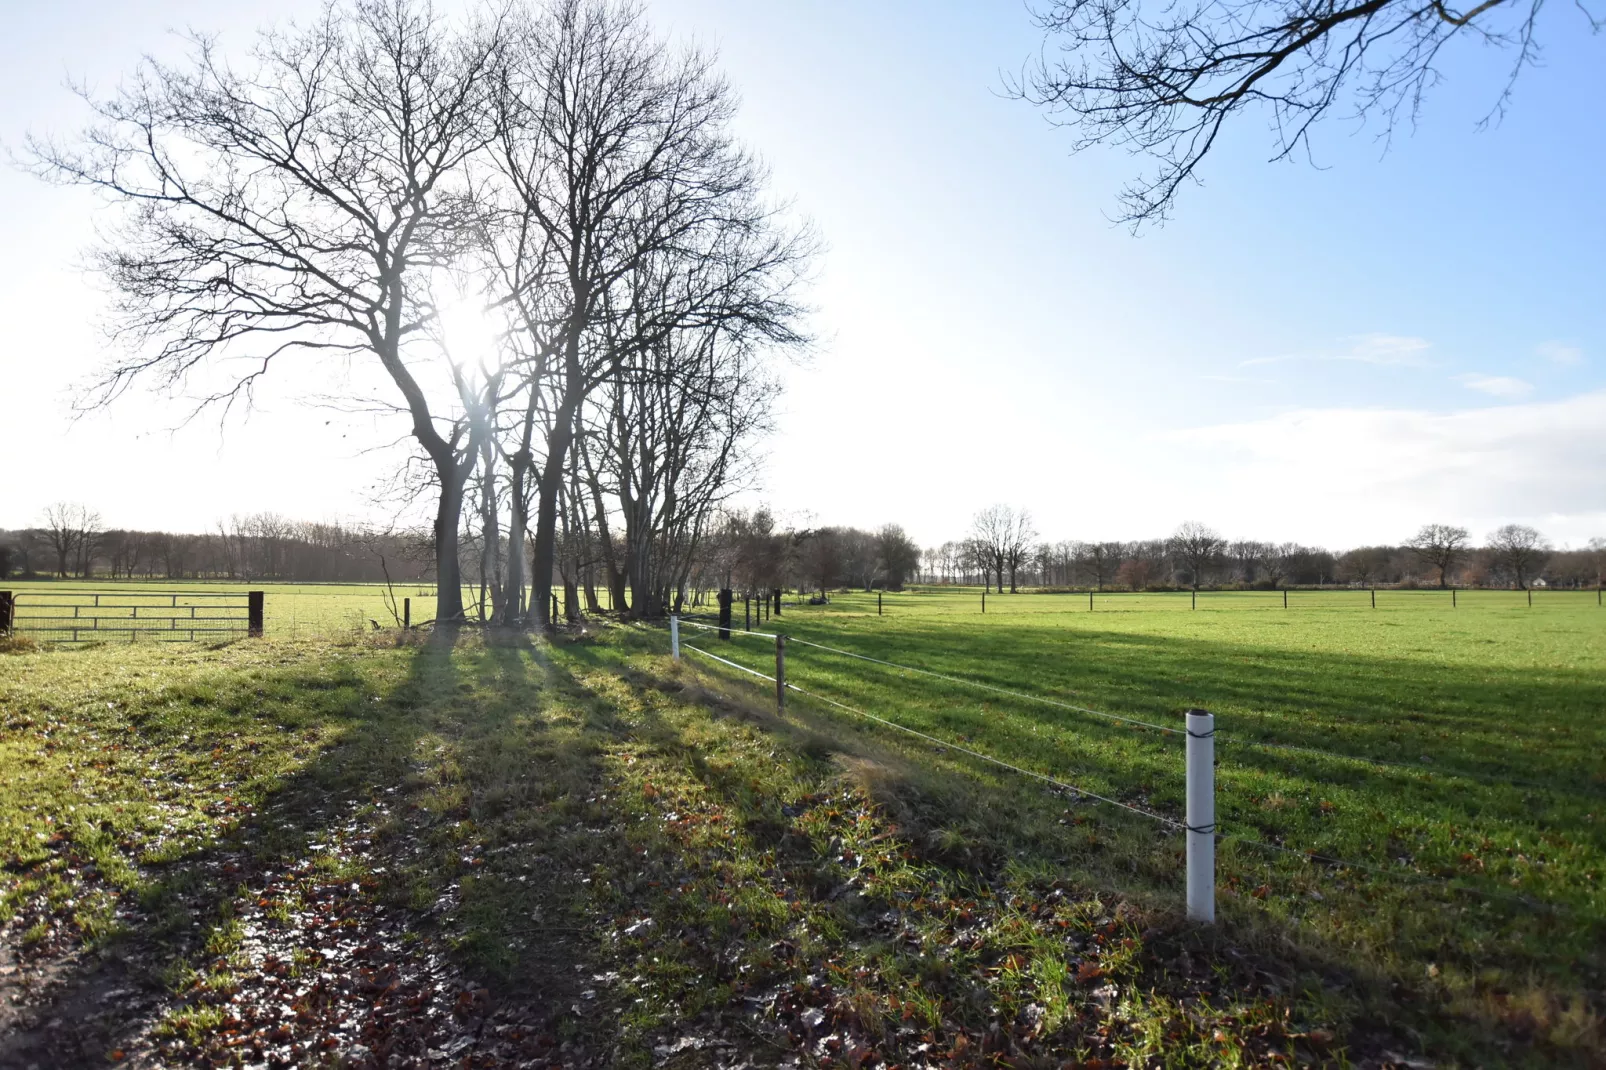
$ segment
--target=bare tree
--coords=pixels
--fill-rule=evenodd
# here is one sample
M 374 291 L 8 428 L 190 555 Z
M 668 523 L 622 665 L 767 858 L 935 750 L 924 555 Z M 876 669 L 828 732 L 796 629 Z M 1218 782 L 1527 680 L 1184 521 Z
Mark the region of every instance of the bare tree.
M 977 513 L 973 519 L 970 542 L 981 563 L 983 572 L 991 571 L 996 578 L 996 590 L 1003 592 L 1005 572 L 1009 574 L 1011 592 L 1016 590 L 1016 572 L 1029 553 L 1035 533 L 1029 513 L 1016 510 L 1006 505 L 997 504 Z
M 1445 524 L 1431 523 L 1423 526 L 1407 545 L 1417 556 L 1437 570 L 1439 588 L 1447 587 L 1449 574 L 1457 562 L 1464 557 L 1470 544 L 1470 535 L 1466 528 Z
M 1339 556 L 1338 567 L 1340 578 L 1368 586 L 1382 578 L 1394 554 L 1388 546 L 1358 547 Z
M 1107 581 L 1113 576 L 1120 565 L 1125 552 L 1125 546 L 1118 542 L 1078 542 L 1076 546 L 1076 556 L 1079 563 L 1092 574 L 1095 588 L 1102 591 Z
M 1456 39 L 1508 48 L 1513 56 L 1507 85 L 1494 102 L 1491 118 L 1504 111 L 1516 75 L 1539 58 L 1536 29 L 1544 0 L 1473 0 L 1473 6 L 1457 10 L 1444 0 L 1301 0 L 1269 5 L 1247 0 L 1169 2 L 1158 0 L 1043 0 L 1035 15 L 1059 56 L 1046 55 L 1010 88 L 1077 132 L 1075 150 L 1110 143 L 1153 158 L 1155 171 L 1131 183 L 1122 196 L 1123 219 L 1135 225 L 1167 217 L 1181 186 L 1193 177 L 1233 116 L 1254 109 L 1269 113 L 1276 160 L 1308 149 L 1312 127 L 1338 107 L 1350 118 L 1381 120 L 1386 138 L 1401 121 L 1414 122 L 1426 91 L 1439 82 L 1441 52 Z M 1595 31 L 1605 25 L 1597 0 L 1578 0 L 1576 7 Z
M 548 11 L 516 19 L 498 82 L 495 157 L 504 195 L 492 250 L 523 352 L 523 383 L 544 399 L 525 410 L 542 424 L 543 457 L 533 471 L 536 499 L 532 587 L 534 616 L 545 624 L 555 552 L 557 501 L 588 397 L 634 358 L 661 348 L 670 332 L 687 327 L 727 326 L 746 317 L 712 296 L 770 291 L 767 327 L 771 341 L 802 341 L 788 322 L 797 311 L 776 288 L 775 275 L 797 268 L 807 253 L 776 228 L 773 211 L 759 201 L 766 175 L 729 135 L 734 97 L 703 54 L 674 52 L 652 35 L 638 7 L 601 0 L 557 0 Z
M 427 277 L 458 259 L 468 220 L 458 179 L 463 163 L 486 142 L 484 90 L 494 48 L 487 34 L 456 34 L 418 0 L 352 0 L 329 5 L 311 27 L 259 33 L 246 71 L 222 60 L 211 37 L 195 36 L 189 59 L 174 66 L 149 59 L 108 98 L 81 93 L 100 121 L 75 145 L 30 141 L 35 172 L 53 181 L 91 186 L 125 209 L 121 222 L 95 260 L 116 293 L 117 332 L 131 354 L 111 366 L 92 400 L 109 401 L 140 377 L 177 390 L 204 365 L 227 378 L 203 392 L 203 404 L 248 398 L 255 382 L 290 352 L 326 357 L 372 354 L 395 384 L 436 479 L 437 620 L 457 620 L 462 614 L 456 541 L 464 485 L 479 446 L 462 420 L 439 419 L 420 375 L 416 342 L 434 318 Z M 229 358 L 249 358 L 242 374 Z
M 1272 545 L 1251 540 L 1237 540 L 1227 544 L 1223 550 L 1232 570 L 1236 575 L 1232 577 L 1246 584 L 1253 584 Z
M 1290 568 L 1297 557 L 1307 549 L 1293 542 L 1257 544 L 1259 551 L 1255 562 L 1261 574 L 1275 587 L 1281 587 L 1287 578 Z
M 59 502 L 46 507 L 44 514 L 44 531 L 48 544 L 56 559 L 56 573 L 61 578 L 68 578 L 70 568 L 80 575 L 87 575 L 94 540 L 102 533 L 100 514 L 79 503 Z
M 1005 563 L 1009 573 L 1010 592 L 1017 593 L 1017 572 L 1027 561 L 1031 552 L 1032 542 L 1038 536 L 1030 515 L 1025 509 L 1015 512 L 1014 528 L 1010 531 L 1005 550 Z
M 1540 532 L 1529 526 L 1518 524 L 1505 524 L 1488 536 L 1488 548 L 1496 564 L 1510 575 L 1517 589 L 1526 589 L 1529 576 L 1538 570 L 1550 553 L 1550 545 Z
M 1198 521 L 1187 521 L 1179 526 L 1168 542 L 1170 551 L 1189 573 L 1191 587 L 1196 591 L 1209 568 L 1215 563 L 1224 546 L 1224 539 L 1214 530 Z

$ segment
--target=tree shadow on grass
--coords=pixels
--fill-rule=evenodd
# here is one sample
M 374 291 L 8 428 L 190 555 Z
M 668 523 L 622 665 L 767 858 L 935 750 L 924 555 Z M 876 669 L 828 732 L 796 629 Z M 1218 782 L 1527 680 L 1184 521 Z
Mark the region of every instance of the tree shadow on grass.
M 628 784 L 619 764 L 648 747 L 734 820 L 731 842 L 745 859 L 774 858 L 773 884 L 835 929 L 838 949 L 895 941 L 886 918 L 911 906 L 852 885 L 835 828 L 862 795 L 896 818 L 913 865 L 986 903 L 1001 904 L 1022 885 L 1021 866 L 1079 875 L 1059 892 L 1085 897 L 1119 888 L 1140 903 L 1142 959 L 1132 982 L 1148 994 L 1243 999 L 1288 995 L 1312 978 L 1348 999 L 1428 999 L 1427 1010 L 1362 1020 L 1393 1040 L 1425 1019 L 1466 1031 L 1470 1051 L 1491 1053 L 1522 1038 L 1504 1023 L 1474 1016 L 1435 1017 L 1428 997 L 1303 930 L 1234 918 L 1224 935 L 1204 936 L 1155 903 L 1175 891 L 1177 840 L 1129 838 L 1095 811 L 919 748 L 902 749 L 818 709 L 778 719 L 737 698 L 698 695 L 660 665 L 622 667 L 616 651 L 581 641 L 548 648 L 515 634 L 409 649 L 401 678 L 361 691 L 348 668 L 306 664 L 271 669 L 271 680 L 220 680 L 222 719 L 278 716 L 255 701 L 256 688 L 333 696 L 342 735 L 269 791 L 235 828 L 153 870 L 121 941 L 66 965 L 39 1024 L 0 1039 L 0 1065 L 79 1065 L 123 1047 L 134 1061 L 313 1061 L 321 1051 L 356 1065 L 396 1065 L 441 1054 L 486 1065 L 724 1059 L 732 1047 L 814 1046 L 838 1023 L 849 1042 L 897 1046 L 909 1039 L 851 1024 L 818 979 L 832 975 L 828 951 L 813 961 L 758 920 L 736 921 L 721 876 L 731 856 L 682 840 L 686 822 Z M 687 702 L 758 734 L 776 767 L 812 786 L 801 811 L 728 756 L 705 753 L 707 715 L 686 712 Z M 888 997 L 950 983 L 903 954 L 884 983 Z M 983 1040 L 1021 1026 L 966 1002 L 958 1025 Z M 187 1023 L 158 1051 L 136 1037 L 161 1012 Z M 666 981 L 646 1011 L 636 1004 L 629 970 Z M 590 675 L 622 672 L 621 693 Z M 1100 981 L 1091 976 L 1077 991 L 1086 1006 Z M 760 919 L 777 898 L 755 900 Z
M 507 772 L 487 767 L 478 752 L 463 764 L 451 760 L 461 738 L 505 735 L 516 718 L 539 743 L 539 723 L 526 705 L 541 685 L 508 656 L 456 656 L 451 636 L 406 652 L 405 677 L 367 689 L 341 666 L 307 661 L 236 679 L 227 668 L 216 673 L 215 736 L 286 713 L 296 729 L 308 723 L 299 710 L 283 710 L 256 699 L 265 692 L 303 696 L 341 693 L 346 709 L 324 715 L 340 729 L 332 744 L 266 791 L 233 825 L 167 861 L 145 864 L 137 894 L 124 895 L 120 933 L 99 947 L 32 963 L 32 975 L 49 983 L 0 1040 L 0 1067 L 95 1065 L 112 1053 L 128 1063 L 306 1061 L 327 1050 L 355 1067 L 421 1060 L 444 1049 L 512 1060 L 536 1058 L 561 1043 L 552 1009 L 579 990 L 575 966 L 590 958 L 591 940 L 575 927 L 547 927 L 530 951 L 544 966 L 518 987 L 519 1007 L 493 1000 L 483 981 L 497 979 L 496 958 L 481 953 L 490 936 L 463 912 L 463 886 L 479 877 L 484 854 L 461 829 L 486 807 L 517 806 L 517 790 L 478 792 L 480 784 Z M 573 785 L 591 773 L 573 750 L 557 745 L 552 754 Z M 550 904 L 557 881 L 541 879 L 536 886 Z M 505 1028 L 481 1039 L 485 1023 L 495 1019 Z M 153 1037 L 150 1029 L 165 1017 L 167 1036 Z M 219 806 L 235 803 L 225 786 L 218 792 Z
M 1291 917 L 1259 916 L 1246 894 L 1241 908 L 1227 905 L 1230 920 L 1223 933 L 1208 937 L 1177 919 L 1175 908 L 1152 910 L 1144 981 L 1154 995 L 1188 990 L 1190 972 L 1216 967 L 1229 976 L 1229 984 L 1209 986 L 1207 995 L 1228 1001 L 1313 986 L 1328 999 L 1364 1007 L 1350 1039 L 1376 1051 L 1417 1029 L 1473 1058 L 1558 1063 L 1589 1060 L 1592 1028 L 1587 1002 L 1588 979 L 1557 965 L 1595 940 L 1602 930 L 1590 920 L 1549 918 L 1492 961 L 1508 980 L 1547 974 L 1560 983 L 1560 1005 L 1523 1007 L 1496 982 L 1483 991 L 1485 998 L 1448 999 L 1438 985 L 1396 973 L 1413 961 L 1386 965 L 1390 957 L 1331 940 Z M 1148 830 L 1128 829 L 1095 848 L 1064 826 L 1065 800 L 985 771 L 965 770 L 929 754 L 930 747 L 902 748 L 868 737 L 828 710 L 797 705 L 784 720 L 754 709 L 768 701 L 736 683 L 730 695 L 712 703 L 775 737 L 777 753 L 847 756 L 846 767 L 875 770 L 865 783 L 908 834 L 908 848 L 922 864 L 993 880 L 1023 858 L 1080 876 L 1084 891 L 1117 889 L 1154 905 L 1159 895 L 1179 896 L 1180 841 L 1158 841 Z M 772 803 L 756 802 L 746 781 L 726 764 L 713 765 L 678 738 L 678 730 L 648 713 L 641 716 L 638 734 L 676 752 L 677 760 L 742 821 L 755 846 L 774 848 L 790 835 Z M 1395 904 L 1377 904 L 1374 889 L 1328 890 L 1328 896 L 1351 894 L 1374 902 L 1361 909 L 1399 913 L 1397 924 L 1419 924 L 1412 941 L 1453 939 L 1467 900 L 1434 892 L 1396 892 Z M 637 669 L 625 676 L 638 691 L 675 692 L 685 685 L 680 674 Z M 590 669 L 618 669 L 618 659 L 606 652 L 565 647 L 563 658 Z M 1576 1026 L 1581 1047 L 1536 1042 L 1549 1026 L 1557 1036 Z M 1121 825 L 1104 812 L 1093 812 L 1093 826 Z M 1518 905 L 1505 914 L 1508 922 L 1526 913 Z M 873 933 L 848 934 L 847 940 L 873 938 Z M 1555 1020 L 1579 1012 L 1576 1022 Z M 1565 1004 L 1585 997 L 1583 1008 Z M 1440 960 L 1455 952 L 1441 947 Z M 1481 918 L 1484 927 L 1501 921 Z

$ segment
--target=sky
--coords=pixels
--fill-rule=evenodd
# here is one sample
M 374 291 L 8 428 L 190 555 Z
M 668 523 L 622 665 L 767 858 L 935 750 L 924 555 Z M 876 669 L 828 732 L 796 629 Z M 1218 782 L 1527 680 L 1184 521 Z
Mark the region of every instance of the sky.
M 1295 540 L 1335 547 L 1403 540 L 1427 521 L 1466 524 L 1478 537 L 1504 522 L 1530 523 L 1564 546 L 1606 534 L 1606 48 L 1571 5 L 1551 5 L 1541 18 L 1544 64 L 1523 74 L 1504 120 L 1479 128 L 1504 83 L 1510 56 L 1468 42 L 1452 51 L 1417 123 L 1383 146 L 1372 129 L 1334 120 L 1317 131 L 1313 161 L 1274 162 L 1265 116 L 1246 115 L 1204 164 L 1204 186 L 1185 189 L 1171 223 L 1136 235 L 1111 221 L 1121 186 L 1145 165 L 1115 148 L 1071 154 L 1069 135 L 1002 88 L 1042 43 L 1019 2 L 739 2 L 735 0 L 648 0 L 649 16 L 663 32 L 711 48 L 743 101 L 737 131 L 770 165 L 773 187 L 815 226 L 825 245 L 809 295 L 817 341 L 806 359 L 789 365 L 761 481 L 744 496 L 797 523 L 900 524 L 926 546 L 964 535 L 974 512 L 998 501 L 1029 510 L 1046 540 L 1162 537 L 1186 519 L 1206 522 L 1230 537 Z M 318 401 L 330 378 L 289 373 L 266 381 L 253 410 L 191 418 L 184 402 L 136 391 L 106 410 L 75 417 L 72 400 L 107 358 L 102 285 L 81 266 L 106 212 L 90 193 L 47 186 L 12 166 L 0 173 L 0 421 L 11 448 L 0 479 L 0 528 L 32 525 L 51 501 L 84 501 L 113 526 L 205 531 L 226 515 L 267 510 L 298 518 L 387 519 L 398 506 L 384 491 L 405 449 L 405 419 L 335 412 Z M 139 3 L 63 0 L 15 7 L 0 45 L 0 144 L 15 152 L 27 132 L 71 134 L 86 118 L 64 80 L 110 87 L 146 53 L 175 54 L 175 28 L 218 30 L 226 49 L 244 47 L 256 26 L 316 10 L 307 0 Z

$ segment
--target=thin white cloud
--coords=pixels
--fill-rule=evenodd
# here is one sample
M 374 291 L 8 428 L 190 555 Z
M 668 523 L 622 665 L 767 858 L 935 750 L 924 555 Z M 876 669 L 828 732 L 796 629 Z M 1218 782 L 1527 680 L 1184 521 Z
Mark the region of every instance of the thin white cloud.
M 1417 337 L 1377 333 L 1371 333 L 1347 339 L 1347 347 L 1331 351 L 1257 358 L 1241 361 L 1240 366 L 1245 367 L 1295 361 L 1352 362 L 1378 366 L 1404 366 L 1423 367 L 1430 363 L 1425 354 L 1432 346 L 1428 340 Z
M 1508 376 L 1493 376 L 1476 373 L 1468 373 L 1456 377 L 1456 381 L 1467 388 L 1493 397 L 1514 399 L 1524 397 L 1532 392 L 1534 386 L 1526 381 Z
M 1169 445 L 1188 457 L 1189 471 L 1207 474 L 1210 495 L 1243 508 L 1258 487 L 1268 525 L 1278 515 L 1304 516 L 1317 527 L 1337 532 L 1362 522 L 1404 530 L 1433 519 L 1470 524 L 1477 530 L 1508 519 L 1543 523 L 1553 538 L 1597 535 L 1606 507 L 1597 489 L 1606 484 L 1606 389 L 1559 401 L 1484 406 L 1446 413 L 1393 409 L 1311 409 L 1294 411 L 1261 420 L 1172 432 Z M 1258 530 L 1253 515 L 1239 517 L 1246 530 Z
M 1374 333 L 1356 338 L 1348 352 L 1333 359 L 1349 360 L 1378 365 L 1407 365 L 1420 366 L 1427 363 L 1424 353 L 1431 347 L 1431 343 L 1422 338 Z
M 1566 366 L 1575 366 L 1584 363 L 1584 354 L 1582 349 L 1575 345 L 1557 340 L 1551 340 L 1542 343 L 1535 348 L 1538 355 L 1556 364 Z

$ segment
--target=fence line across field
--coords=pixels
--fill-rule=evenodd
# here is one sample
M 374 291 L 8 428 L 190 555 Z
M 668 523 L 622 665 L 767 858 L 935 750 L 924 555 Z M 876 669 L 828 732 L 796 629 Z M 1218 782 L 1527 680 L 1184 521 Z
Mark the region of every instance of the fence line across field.
M 786 682 L 782 685 L 788 690 L 924 740 L 938 747 L 970 756 L 1024 776 L 1042 781 L 1060 789 L 1101 802 L 1158 822 L 1173 829 L 1186 829 L 1186 824 L 1160 814 L 1124 803 L 1054 777 L 1021 767 L 976 750 L 950 742 Z M 773 683 L 777 678 L 718 656 L 691 644 L 682 642 L 680 648 L 693 651 L 722 664 Z
M 678 659 L 683 648 L 777 685 L 777 708 L 784 708 L 784 695 L 789 690 L 920 739 L 941 748 L 966 755 L 1063 790 L 1119 808 L 1187 834 L 1187 912 L 1190 919 L 1204 923 L 1215 922 L 1214 842 L 1216 833 L 1214 802 L 1213 718 L 1203 710 L 1188 712 L 1187 783 L 1187 813 L 1183 822 L 1100 794 L 1057 778 L 1022 767 L 968 747 L 953 743 L 786 682 L 784 674 L 784 651 L 788 638 L 780 634 L 749 632 L 743 634 L 768 635 L 776 644 L 777 674 L 773 676 L 739 664 L 682 641 L 679 636 L 680 618 L 670 617 L 670 633 L 673 655 Z M 706 628 L 695 622 L 683 622 Z
M 1468 771 L 1434 765 L 1431 769 L 1409 763 L 1272 740 L 1240 737 L 1222 741 L 1224 745 L 1301 754 L 1401 771 L 1412 774 L 1468 780 L 1488 786 L 1521 788 L 1560 793 L 1564 790 L 1553 784 L 1515 779 L 1495 779 Z M 787 635 L 787 643 L 812 647 L 843 656 L 1053 707 L 1088 714 L 1115 722 L 1172 734 L 1181 734 L 1183 730 L 981 682 L 893 662 Z M 737 628 L 725 628 L 679 617 L 678 625 L 774 640 L 776 634 Z M 1579 794 L 1577 787 L 1565 789 L 1570 794 Z M 1598 793 L 1586 792 L 1592 798 Z
M 895 663 L 788 635 L 787 642 L 812 647 L 836 654 L 900 670 L 1031 701 L 1166 733 L 1180 734 L 1183 730 L 1043 697 L 1015 691 L 989 684 Z M 775 639 L 775 634 L 737 629 L 726 629 L 682 619 L 681 624 L 706 629 Z
M 980 751 L 939 738 L 804 688 L 722 657 L 679 639 L 680 625 L 773 639 L 777 644 L 777 665 L 780 670 L 785 645 L 798 644 L 991 690 L 1004 690 L 962 679 L 916 669 L 784 635 L 708 625 L 671 616 L 669 629 L 675 658 L 683 647 L 744 673 L 777 684 L 778 694 L 790 691 L 923 740 L 941 748 L 963 754 L 1077 795 L 1110 805 L 1187 833 L 1186 872 L 1188 918 L 1195 921 L 1213 922 L 1215 910 L 1215 845 L 1218 840 L 1272 853 L 1371 873 L 1412 886 L 1432 886 L 1569 915 L 1573 912 L 1561 904 L 1401 869 L 1357 862 L 1310 849 L 1300 849 L 1224 832 L 1216 819 L 1214 794 L 1215 730 L 1213 719 L 1205 710 L 1187 710 L 1188 726 L 1182 729 L 1132 722 L 1173 734 L 1185 734 L 1185 818 L 1181 821 L 1101 795 L 1069 782 L 1010 763 Z M 1307 748 L 1285 748 L 1368 763 L 1376 760 Z M 1032 695 L 1004 691 L 1029 700 L 1068 706 Z M 1129 720 L 1082 707 L 1068 707 L 1122 721 Z M 1258 741 L 1222 741 L 1255 745 Z

